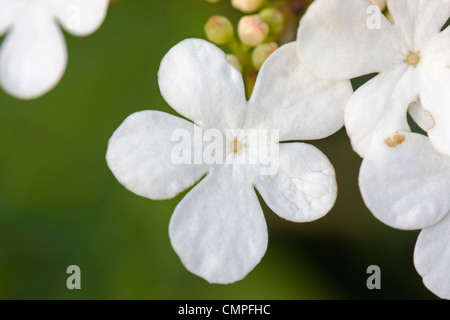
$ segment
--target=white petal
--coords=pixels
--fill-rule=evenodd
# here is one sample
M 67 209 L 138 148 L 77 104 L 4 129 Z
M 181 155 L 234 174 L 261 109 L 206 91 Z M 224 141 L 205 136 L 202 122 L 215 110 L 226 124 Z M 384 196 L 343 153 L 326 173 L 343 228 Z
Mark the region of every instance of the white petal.
M 374 144 L 364 159 L 360 170 L 359 183 L 361 192 L 366 205 L 377 218 L 391 227 L 408 230 L 419 229 L 433 225 L 444 217 L 450 210 L 450 157 L 437 153 L 426 137 L 415 133 L 398 133 L 397 135 L 384 143 Z
M 435 121 L 431 113 L 423 108 L 422 104 L 419 98 L 417 101 L 410 104 L 408 111 L 410 115 L 414 121 L 422 130 L 427 131 L 431 129 L 435 126 Z
M 377 6 L 372 4 L 369 0 L 317 0 L 312 3 L 307 12 L 301 20 L 297 40 L 302 61 L 307 68 L 320 77 L 327 79 L 349 79 L 366 74 L 388 70 L 401 63 L 408 52 L 399 34 L 389 21 L 382 14 Z
M 422 50 L 429 40 L 438 34 L 450 16 L 450 0 L 400 0 L 388 0 L 387 3 L 389 11 L 394 21 L 395 26 L 400 29 L 409 48 L 415 51 Z
M 50 0 L 49 3 L 54 13 L 64 28 L 70 33 L 79 36 L 84 36 L 92 33 L 97 30 L 104 21 L 109 3 L 109 0 Z
M 434 126 L 433 126 L 427 130 L 428 135 L 435 148 L 444 153 L 450 156 L 450 92 L 447 87 L 450 80 L 450 70 L 446 68 L 439 71 L 441 72 L 430 69 L 426 69 L 427 72 L 421 72 L 420 91 L 420 99 L 424 110 L 429 112 L 434 121 Z
M 21 15 L 15 22 L 14 26 L 5 39 L 0 50 L 0 80 L 2 85 L 7 92 L 17 97 L 24 99 L 30 99 L 35 98 L 45 93 L 57 84 L 64 73 L 67 61 L 67 53 L 63 35 L 58 26 L 53 22 L 51 17 L 44 6 L 36 6 L 24 11 Z
M 446 299 L 450 299 L 450 213 L 443 220 L 433 226 L 422 230 L 416 243 L 414 254 L 414 264 L 418 273 L 422 276 L 424 284 L 428 289 L 441 298 Z
M 397 131 L 410 131 L 407 119 L 407 114 L 408 106 L 413 102 L 417 101 L 419 91 L 417 77 L 418 70 L 405 65 L 397 68 L 392 71 L 378 75 L 358 89 L 349 101 L 346 108 L 345 119 L 345 123 L 347 131 L 354 149 L 360 156 L 364 157 L 373 142 L 377 140 L 382 141 Z
M 439 72 L 447 68 L 450 64 L 450 28 L 447 27 L 445 30 L 439 33 L 434 37 L 430 39 L 426 46 L 421 49 L 421 58 L 420 65 L 424 67 L 424 69 L 434 69 Z
M 249 109 L 247 115 L 247 121 L 253 124 L 248 127 L 259 126 L 265 128 L 280 129 L 280 140 L 308 140 L 324 138 L 334 133 L 343 126 L 345 105 L 353 92 L 350 81 L 333 81 L 321 80 L 313 76 L 301 65 L 298 55 L 296 43 L 294 42 L 282 46 L 271 55 L 263 65 L 259 73 L 249 104 Z
M 182 115 L 195 122 L 201 121 L 206 128 L 220 128 L 224 129 L 235 128 L 240 128 L 242 118 L 241 113 L 245 111 L 246 98 L 242 76 L 238 70 L 227 60 L 224 52 L 214 45 L 204 40 L 196 39 L 187 39 L 174 46 L 166 55 L 162 61 L 158 74 L 161 94 L 169 105 Z
M 16 0 L 0 0 L 0 36 L 5 32 L 7 28 L 11 26 L 13 19 L 12 11 L 13 9 L 13 2 Z
M 319 150 L 311 145 L 300 143 L 282 143 L 280 146 L 280 155 L 278 172 L 273 175 L 259 176 L 255 184 L 263 199 L 272 210 L 281 217 L 287 220 L 295 222 L 306 222 L 315 220 L 324 216 L 333 206 L 335 202 L 337 194 L 337 188 L 335 172 L 333 167 L 325 155 Z
M 109 167 L 119 181 L 129 190 L 141 196 L 157 200 L 173 198 L 179 193 L 190 187 L 196 182 L 208 171 L 204 165 L 196 164 L 179 164 L 171 158 L 175 147 L 180 141 L 172 137 L 176 130 L 184 130 L 193 137 L 194 124 L 180 118 L 158 111 L 141 111 L 129 116 L 114 133 L 109 142 L 106 158 Z
M 260 261 L 265 254 L 268 240 L 267 229 L 263 213 L 252 185 L 241 179 L 236 179 L 230 167 L 222 167 L 218 171 L 214 171 L 209 174 L 183 198 L 176 208 L 170 222 L 169 233 L 172 245 L 184 265 L 188 270 L 212 283 L 228 284 L 243 279 Z

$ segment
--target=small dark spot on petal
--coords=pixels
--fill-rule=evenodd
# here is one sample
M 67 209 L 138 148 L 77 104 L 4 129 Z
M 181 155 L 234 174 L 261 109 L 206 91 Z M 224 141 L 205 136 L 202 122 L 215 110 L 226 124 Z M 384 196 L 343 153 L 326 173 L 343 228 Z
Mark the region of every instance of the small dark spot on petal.
M 388 146 L 393 148 L 396 147 L 404 142 L 406 138 L 404 134 L 401 134 L 397 133 L 392 137 L 388 138 L 384 141 Z

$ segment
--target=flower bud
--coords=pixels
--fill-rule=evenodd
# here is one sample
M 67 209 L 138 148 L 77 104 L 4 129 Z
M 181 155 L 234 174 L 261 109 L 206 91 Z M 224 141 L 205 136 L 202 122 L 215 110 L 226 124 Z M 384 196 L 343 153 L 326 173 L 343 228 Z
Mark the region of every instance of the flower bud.
M 238 57 L 232 54 L 228 54 L 227 53 L 226 58 L 238 71 L 242 73 L 243 69 Z
M 238 34 L 241 42 L 249 46 L 256 46 L 262 43 L 266 38 L 269 32 L 269 26 L 257 15 L 251 15 L 249 16 L 245 16 L 241 18 L 238 24 Z
M 383 10 L 386 9 L 386 0 L 372 0 L 370 1 L 379 7 L 381 11 L 385 11 Z
M 263 4 L 264 0 L 231 0 L 231 3 L 234 8 L 239 10 L 245 13 L 251 13 L 256 11 L 260 9 Z
M 252 62 L 254 66 L 257 70 L 259 70 L 267 58 L 278 48 L 278 44 L 274 42 L 270 42 L 270 43 L 261 44 L 254 49 L 252 53 Z
M 280 34 L 283 30 L 285 25 L 285 20 L 284 16 L 281 11 L 275 8 L 267 8 L 265 9 L 264 9 L 258 14 L 261 19 L 265 22 L 266 22 L 269 27 L 270 31 L 271 34 L 276 35 Z
M 232 24 L 229 19 L 223 16 L 217 15 L 213 15 L 207 22 L 204 29 L 208 40 L 215 44 L 219 45 L 223 45 L 228 43 L 229 41 L 233 39 L 234 33 L 234 29 Z

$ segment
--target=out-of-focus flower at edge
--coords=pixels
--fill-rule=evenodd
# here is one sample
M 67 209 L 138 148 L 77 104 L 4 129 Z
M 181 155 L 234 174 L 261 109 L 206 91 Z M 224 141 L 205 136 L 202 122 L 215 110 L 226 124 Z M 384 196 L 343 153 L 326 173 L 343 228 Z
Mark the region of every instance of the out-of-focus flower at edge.
M 105 18 L 109 1 L 105 0 L 36 0 L 32 1 L 6 0 L 0 0 L 0 35 L 7 33 L 0 50 L 0 82 L 5 91 L 18 98 L 25 99 L 37 98 L 52 89 L 60 80 L 65 70 L 67 62 L 67 50 L 63 34 L 59 28 L 58 23 L 68 32 L 77 36 L 85 36 L 91 34 L 99 28 Z
M 334 204 L 337 191 L 334 169 L 325 155 L 313 146 L 302 143 L 278 143 L 284 141 L 320 139 L 331 135 L 343 126 L 343 107 L 352 93 L 350 81 L 325 81 L 314 78 L 300 64 L 295 43 L 286 44 L 269 57 L 261 69 L 251 97 L 247 102 L 242 75 L 228 61 L 223 51 L 206 40 L 188 39 L 174 46 L 163 59 L 158 74 L 160 90 L 165 100 L 176 111 L 194 123 L 159 111 L 140 111 L 129 116 L 115 132 L 110 140 L 106 157 L 108 165 L 120 183 L 136 194 L 155 200 L 170 199 L 198 182 L 177 206 L 170 222 L 169 235 L 174 249 L 188 270 L 212 283 L 232 283 L 244 278 L 261 260 L 267 248 L 268 234 L 263 212 L 255 192 L 255 187 L 269 207 L 281 217 L 294 222 L 308 222 L 324 216 Z M 172 138 L 173 132 L 183 129 L 192 137 L 209 129 L 219 132 L 226 141 L 219 162 L 192 161 L 192 157 L 202 156 L 207 148 L 202 137 L 188 146 L 192 151 L 189 163 L 175 164 L 171 153 L 180 140 Z M 247 157 L 256 144 L 246 133 L 253 129 L 268 132 L 275 130 L 280 133 L 277 139 L 268 139 L 261 143 L 271 151 L 273 146 L 279 146 L 279 152 L 270 154 L 267 162 L 259 161 L 252 163 Z M 260 171 L 278 162 L 276 173 L 264 175 Z
M 367 10 L 372 4 L 367 0 L 316 0 L 305 15 L 300 25 L 298 36 L 300 58 L 315 75 L 331 80 L 348 79 L 371 73 L 379 74 L 355 91 L 346 108 L 345 123 L 354 148 L 363 158 L 359 179 L 359 186 L 365 203 L 375 217 L 391 227 L 404 230 L 415 230 L 422 229 L 414 250 L 414 264 L 426 287 L 439 297 L 450 299 L 450 157 L 450 115 L 449 111 L 450 93 L 446 87 L 450 80 L 449 62 L 450 52 L 450 28 L 443 29 L 450 16 L 450 0 L 425 1 L 413 0 L 387 0 L 387 9 L 392 14 L 394 25 L 377 10 Z M 412 133 L 407 121 L 408 112 L 413 119 L 429 136 Z
M 387 0 L 387 6 L 396 24 L 389 22 L 381 12 L 368 12 L 368 7 L 373 6 L 369 0 L 316 0 L 309 8 L 301 22 L 298 34 L 300 55 L 306 67 L 314 74 L 325 79 L 349 79 L 372 73 L 379 74 L 357 90 L 346 107 L 345 124 L 354 149 L 360 156 L 364 156 L 373 142 L 383 141 L 391 136 L 397 131 L 410 131 L 407 119 L 408 109 L 411 103 L 416 102 L 416 112 L 409 113 L 419 125 L 428 124 L 421 128 L 426 131 L 432 143 L 439 151 L 450 154 L 450 92 L 447 87 L 450 77 L 450 29 L 441 30 L 450 16 L 450 0 L 423 1 L 415 0 Z
M 278 46 L 295 40 L 296 33 L 299 19 L 307 7 L 313 0 L 227 0 L 231 6 L 244 14 L 239 20 L 236 26 L 237 33 L 225 43 L 220 41 L 216 41 L 214 36 L 207 32 L 211 20 L 218 16 L 226 19 L 231 22 L 229 19 L 221 15 L 217 15 L 210 18 L 205 27 L 206 35 L 207 39 L 217 45 L 220 45 L 225 51 L 230 53 L 238 59 L 241 73 L 243 74 L 246 87 L 247 97 L 251 95 L 256 79 L 258 71 L 264 61 L 262 58 L 266 58 L 270 55 L 261 54 L 261 48 L 273 47 L 273 43 Z M 263 52 L 268 53 L 269 49 Z
M 421 276 L 426 287 L 441 298 L 450 299 L 450 160 L 449 156 L 437 152 L 427 137 L 416 133 L 400 132 L 385 142 L 374 143 L 364 159 L 361 167 L 359 180 L 361 192 L 366 204 L 371 211 L 379 220 L 392 227 L 405 230 L 423 229 L 420 234 L 414 250 L 414 262 L 416 269 Z

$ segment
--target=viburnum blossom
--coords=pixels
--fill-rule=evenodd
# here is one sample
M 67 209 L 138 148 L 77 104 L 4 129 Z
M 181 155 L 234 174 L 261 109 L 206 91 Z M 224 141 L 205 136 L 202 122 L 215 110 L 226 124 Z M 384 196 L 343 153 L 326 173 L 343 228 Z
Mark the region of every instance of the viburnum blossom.
M 315 220 L 325 215 L 334 206 L 337 190 L 334 169 L 324 154 L 311 145 L 296 142 L 278 143 L 284 141 L 317 139 L 327 137 L 343 126 L 343 108 L 352 92 L 350 81 L 334 81 L 318 80 L 307 73 L 299 62 L 296 43 L 286 44 L 273 53 L 261 68 L 251 99 L 247 102 L 242 75 L 226 58 L 225 53 L 213 44 L 199 39 L 187 39 L 174 46 L 163 59 L 158 73 L 160 90 L 167 103 L 177 112 L 193 122 L 159 111 L 143 111 L 132 114 L 123 122 L 110 139 L 106 156 L 108 165 L 119 182 L 138 195 L 156 200 L 169 199 L 197 183 L 178 204 L 170 221 L 169 234 L 172 245 L 187 270 L 213 283 L 231 283 L 242 279 L 260 262 L 267 248 L 268 234 L 265 220 L 255 189 L 273 211 L 286 220 L 304 222 Z M 191 162 L 178 163 L 173 161 L 173 155 L 180 141 L 172 135 L 181 130 L 193 138 L 199 131 L 220 133 L 227 140 L 223 147 L 214 148 L 216 158 L 223 148 L 223 154 L 214 163 L 194 160 L 199 154 L 203 156 L 209 147 L 208 141 L 217 146 L 220 139 L 200 138 L 200 145 L 194 141 L 189 148 Z M 248 157 L 256 142 L 244 133 L 252 130 L 277 131 L 278 139 L 257 140 L 257 144 L 267 150 L 279 149 L 279 152 L 271 153 L 263 161 L 249 162 Z M 262 170 L 276 164 L 276 170 L 262 175 Z
M 427 132 L 432 143 L 440 152 L 450 154 L 450 90 L 446 87 L 450 80 L 450 28 L 442 29 L 450 16 L 450 0 L 387 0 L 387 6 L 394 22 L 392 23 L 368 0 L 316 0 L 310 7 L 300 23 L 298 34 L 299 53 L 304 66 L 314 74 L 325 79 L 336 80 L 349 79 L 372 73 L 379 74 L 358 89 L 350 100 L 346 108 L 345 125 L 355 151 L 364 157 L 375 140 L 383 141 L 398 131 L 410 131 L 407 119 L 408 109 L 412 103 L 414 110 L 411 114 L 414 119 Z
M 450 156 L 437 152 L 427 137 L 416 133 L 404 132 L 398 132 L 385 141 L 374 143 L 364 159 L 361 167 L 359 181 L 361 192 L 366 205 L 379 220 L 392 227 L 405 230 L 422 229 L 415 247 L 414 258 L 414 263 L 427 288 L 440 297 L 450 299 Z
M 63 34 L 58 25 L 59 24 L 68 32 L 77 36 L 84 36 L 90 34 L 99 28 L 105 17 L 109 1 L 105 0 L 0 0 L 0 35 L 7 33 L 0 50 L 0 82 L 5 91 L 12 95 L 22 99 L 30 99 L 39 97 L 53 88 L 59 81 L 65 70 L 67 62 L 67 51 Z

